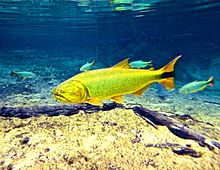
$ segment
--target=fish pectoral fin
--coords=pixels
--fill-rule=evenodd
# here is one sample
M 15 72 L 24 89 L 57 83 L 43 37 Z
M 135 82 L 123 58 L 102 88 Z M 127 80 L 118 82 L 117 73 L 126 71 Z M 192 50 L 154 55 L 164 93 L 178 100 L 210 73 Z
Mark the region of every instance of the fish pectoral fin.
M 137 91 L 131 94 L 138 96 L 141 96 L 147 88 L 151 86 L 153 83 L 151 83 L 147 85 Z
M 124 104 L 124 100 L 123 100 L 122 96 L 113 96 L 115 97 L 111 97 L 111 99 L 118 103 L 123 104 Z
M 89 99 L 85 102 L 93 105 L 95 105 L 102 106 L 103 104 L 101 100 L 97 98 L 91 98 Z
M 130 69 L 131 67 L 128 62 L 129 58 L 127 58 L 122 61 L 111 67 L 111 68 L 124 69 Z

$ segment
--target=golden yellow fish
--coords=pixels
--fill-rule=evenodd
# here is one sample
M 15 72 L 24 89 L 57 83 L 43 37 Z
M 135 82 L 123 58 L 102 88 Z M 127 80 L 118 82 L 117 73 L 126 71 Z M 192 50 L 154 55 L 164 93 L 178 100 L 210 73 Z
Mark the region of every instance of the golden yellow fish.
M 174 66 L 176 62 L 181 56 L 179 56 L 174 59 L 168 64 L 162 68 L 158 70 L 131 69 L 128 63 L 128 59 L 123 60 L 123 61 L 110 68 L 107 68 L 89 71 L 78 74 L 62 83 L 57 87 L 53 90 L 53 94 L 56 99 L 66 103 L 89 103 L 95 105 L 102 105 L 102 101 L 106 99 L 111 99 L 119 103 L 123 103 L 122 96 L 128 94 L 133 94 L 139 96 L 152 84 L 155 82 L 158 82 L 163 85 L 166 89 L 170 90 L 175 87 L 174 82 Z

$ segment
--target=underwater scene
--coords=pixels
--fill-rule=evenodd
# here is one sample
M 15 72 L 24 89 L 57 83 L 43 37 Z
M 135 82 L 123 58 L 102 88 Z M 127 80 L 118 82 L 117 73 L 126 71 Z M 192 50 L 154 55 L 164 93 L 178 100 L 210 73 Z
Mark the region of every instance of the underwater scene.
M 220 164 L 220 28 L 220 1 L 215 0 L 78 0 L 0 0 L 0 166 L 1 170 L 49 169 L 66 170 L 142 170 L 146 169 L 169 170 L 183 170 L 187 169 L 198 170 L 220 170 Z

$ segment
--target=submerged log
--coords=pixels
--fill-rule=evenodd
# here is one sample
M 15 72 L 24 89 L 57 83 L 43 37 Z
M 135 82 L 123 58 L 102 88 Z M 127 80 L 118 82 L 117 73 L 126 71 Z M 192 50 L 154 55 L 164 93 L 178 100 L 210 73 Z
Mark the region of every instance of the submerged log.
M 80 111 L 84 111 L 86 113 L 91 113 L 101 111 L 106 111 L 114 109 L 117 107 L 122 107 L 122 105 L 115 103 L 111 103 L 109 104 L 105 104 L 101 107 L 87 104 L 73 105 L 68 105 L 48 106 L 41 106 L 21 107 L 16 108 L 12 107 L 1 107 L 0 110 L 0 116 L 8 117 L 12 117 L 25 118 L 34 117 L 44 115 L 53 116 L 64 115 L 68 116 L 76 114 Z
M 175 121 L 167 116 L 161 114 L 155 111 L 153 111 L 143 108 L 144 107 L 135 106 L 133 109 L 135 113 L 136 113 L 142 117 L 149 119 L 151 119 L 149 120 L 157 125 L 159 125 L 166 126 L 173 134 L 181 138 L 186 139 L 191 139 L 197 141 L 200 145 L 205 147 L 205 146 L 209 148 L 209 150 L 213 150 L 215 148 L 209 144 L 205 142 L 205 137 L 197 133 L 191 129 L 181 124 L 176 123 Z
M 207 147 L 211 150 L 215 149 L 214 148 L 214 147 L 205 142 L 205 137 L 197 133 L 191 129 L 185 126 L 174 121 L 174 120 L 167 116 L 151 110 L 144 108 L 141 106 L 136 106 L 129 108 L 125 108 L 123 105 L 115 103 L 108 103 L 110 104 L 105 104 L 102 106 L 96 106 L 87 104 L 75 105 L 69 105 L 47 106 L 36 106 L 20 108 L 8 107 L 1 107 L 0 110 L 0 116 L 9 117 L 29 118 L 29 117 L 45 115 L 52 116 L 64 115 L 69 116 L 75 114 L 76 114 L 80 111 L 84 111 L 86 113 L 91 113 L 101 111 L 106 111 L 118 108 L 132 109 L 136 114 L 140 116 L 146 120 L 151 124 L 155 124 L 161 126 L 165 126 L 175 135 L 181 138 L 187 139 L 191 139 L 197 141 L 200 145 L 201 146 Z M 156 127 L 155 125 L 152 126 Z M 217 144 L 215 143 L 218 146 Z

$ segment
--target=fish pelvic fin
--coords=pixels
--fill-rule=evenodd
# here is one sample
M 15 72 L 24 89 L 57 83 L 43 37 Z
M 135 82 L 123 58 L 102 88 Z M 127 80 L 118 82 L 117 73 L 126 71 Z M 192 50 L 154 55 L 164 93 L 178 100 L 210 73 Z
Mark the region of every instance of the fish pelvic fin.
M 115 97 L 111 97 L 111 99 L 118 103 L 123 104 L 124 104 L 124 102 L 122 96 L 113 96 Z
M 171 90 L 175 88 L 174 77 L 174 68 L 175 64 L 180 57 L 181 59 L 181 55 L 179 56 L 178 56 L 170 62 L 165 66 L 160 69 L 161 73 L 162 72 L 161 76 L 161 80 L 158 82 L 162 85 L 168 90 Z
M 208 79 L 207 83 L 211 86 L 214 86 L 215 85 L 214 80 L 214 76 L 212 76 Z
M 131 69 L 131 67 L 128 62 L 129 58 L 127 58 L 122 61 L 111 67 L 111 68 L 122 69 Z

